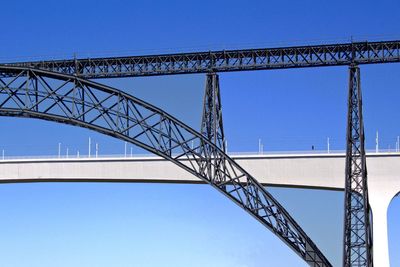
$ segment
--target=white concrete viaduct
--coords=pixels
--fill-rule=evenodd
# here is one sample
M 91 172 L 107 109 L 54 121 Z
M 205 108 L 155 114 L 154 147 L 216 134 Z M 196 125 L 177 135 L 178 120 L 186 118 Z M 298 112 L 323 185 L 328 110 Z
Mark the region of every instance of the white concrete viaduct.
M 0 182 L 6 183 L 31 182 L 83 181 L 134 182 L 187 183 L 203 183 L 198 178 L 188 173 L 174 164 L 158 157 L 136 157 L 120 158 L 111 157 L 107 158 L 72 158 L 42 159 L 10 159 L 0 160 Z M 333 153 L 329 154 L 285 154 L 263 155 L 239 155 L 233 157 L 239 164 L 263 184 L 277 186 L 315 188 L 334 190 L 343 190 L 345 179 L 345 155 L 341 153 Z M 400 153 L 369 153 L 367 157 L 368 181 L 369 199 L 373 214 L 373 222 L 374 262 L 383 267 L 389 267 L 389 258 L 387 224 L 387 210 L 391 201 L 400 191 Z

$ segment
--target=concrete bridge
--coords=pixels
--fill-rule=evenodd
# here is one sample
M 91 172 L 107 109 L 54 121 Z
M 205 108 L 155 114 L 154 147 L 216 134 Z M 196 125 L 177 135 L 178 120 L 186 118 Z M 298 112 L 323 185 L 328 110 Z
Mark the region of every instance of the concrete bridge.
M 170 162 L 158 157 L 147 157 L 64 158 L 8 159 L 0 160 L 0 181 L 4 183 L 81 181 L 90 182 L 100 181 L 109 182 L 147 182 L 170 183 L 203 183 L 202 181 Z M 236 155 L 232 157 L 263 184 L 268 185 L 290 187 L 315 188 L 331 190 L 343 190 L 345 179 L 345 153 L 311 154 Z M 391 200 L 400 192 L 400 153 L 371 153 L 367 155 L 369 200 L 373 213 L 374 260 L 380 263 L 379 266 L 389 266 L 387 222 L 387 210 Z

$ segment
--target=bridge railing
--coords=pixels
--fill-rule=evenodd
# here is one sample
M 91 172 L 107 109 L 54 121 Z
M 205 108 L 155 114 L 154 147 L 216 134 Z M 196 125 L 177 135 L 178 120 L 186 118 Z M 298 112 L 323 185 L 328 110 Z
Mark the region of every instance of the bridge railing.
M 15 155 L 10 156 L 4 155 L 2 158 L 0 155 L 0 161 L 19 160 L 85 160 L 108 159 L 131 159 L 162 158 L 151 154 L 103 154 L 95 155 L 81 154 L 79 155 L 73 154 L 71 155 L 19 155 L 15 156 Z M 243 157 L 258 157 L 291 156 L 304 155 L 308 156 L 317 155 L 321 155 L 327 156 L 332 155 L 345 155 L 345 150 L 330 150 L 329 152 L 325 150 L 310 150 L 302 151 L 296 150 L 298 151 L 272 151 L 256 152 L 252 151 L 242 152 L 229 152 L 228 155 L 234 158 Z M 400 151 L 396 151 L 395 149 L 381 149 L 377 152 L 376 150 L 367 150 L 367 155 L 400 155 Z

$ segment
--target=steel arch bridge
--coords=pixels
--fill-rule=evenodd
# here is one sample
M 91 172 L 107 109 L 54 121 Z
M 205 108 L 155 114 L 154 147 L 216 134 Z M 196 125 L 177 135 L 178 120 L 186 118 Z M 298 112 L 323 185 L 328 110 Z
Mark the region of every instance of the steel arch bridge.
M 87 128 L 134 144 L 172 162 L 208 183 L 249 213 L 275 234 L 311 266 L 331 266 L 328 260 L 302 229 L 283 207 L 260 183 L 233 160 L 219 147 L 204 136 L 162 110 L 122 91 L 97 83 L 74 76 L 26 67 L 0 66 L 0 72 L 3 76 L 0 80 L 0 116 L 7 116 L 42 119 Z

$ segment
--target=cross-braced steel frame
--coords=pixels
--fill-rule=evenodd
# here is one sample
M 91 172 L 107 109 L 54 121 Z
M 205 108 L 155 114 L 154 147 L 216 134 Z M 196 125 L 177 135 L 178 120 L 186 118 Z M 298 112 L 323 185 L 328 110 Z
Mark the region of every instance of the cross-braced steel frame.
M 218 147 L 225 152 L 225 139 L 223 127 L 222 108 L 220 92 L 219 79 L 219 75 L 213 72 L 206 75 L 206 83 L 204 96 L 203 103 L 203 110 L 201 124 L 201 132 L 206 138 L 214 143 Z
M 209 167 L 216 166 L 216 168 L 210 168 L 206 170 L 209 172 L 214 172 L 215 180 L 225 183 L 226 179 L 222 172 L 216 171 L 225 168 L 225 161 L 217 156 L 218 152 L 215 148 L 217 147 L 226 153 L 226 146 L 224 134 L 223 125 L 221 102 L 219 83 L 219 75 L 213 72 L 206 75 L 205 89 L 203 101 L 203 110 L 201 122 L 201 133 L 205 138 L 213 143 L 216 147 L 207 146 L 203 146 L 202 149 L 210 149 L 207 151 L 201 151 L 201 152 L 212 156 L 208 159 L 213 161 L 213 163 L 208 165 Z
M 97 58 L 65 59 L 58 60 L 23 62 L 9 63 L 8 65 L 39 68 L 62 73 L 74 75 L 88 79 L 101 78 L 124 77 L 179 74 L 192 73 L 207 73 L 211 71 L 220 72 L 277 69 L 349 65 L 353 63 L 360 64 L 366 64 L 400 62 L 400 40 L 393 41 L 361 42 L 286 47 L 251 49 L 196 52 L 156 55 Z
M 72 75 L 87 79 L 199 73 L 207 73 L 203 115 L 200 136 L 189 138 L 191 143 L 197 140 L 197 144 L 192 150 L 186 151 L 187 139 L 174 141 L 170 138 L 173 133 L 168 119 L 160 118 L 159 122 L 155 121 L 157 116 L 153 114 L 141 118 L 144 122 L 153 121 L 153 126 L 160 127 L 159 131 L 147 130 L 137 121 L 137 125 L 129 119 L 124 122 L 121 118 L 128 118 L 132 112 L 128 106 L 124 107 L 121 103 L 111 107 L 112 112 L 97 110 L 101 105 L 110 101 L 111 97 L 90 108 L 87 107 L 85 98 L 90 97 L 95 99 L 96 94 L 91 95 L 78 86 L 64 96 L 51 95 L 43 99 L 44 104 L 54 97 L 60 97 L 52 106 L 37 115 L 30 109 L 22 114 L 45 119 L 57 120 L 57 114 L 49 115 L 49 111 L 57 109 L 61 112 L 73 114 L 77 112 L 82 116 L 75 120 L 69 116 L 63 117 L 62 122 L 89 128 L 132 142 L 130 134 L 140 126 L 143 132 L 139 132 L 133 138 L 137 142 L 144 138 L 149 138 L 141 146 L 157 154 L 156 145 L 168 152 L 167 142 L 171 143 L 170 153 L 179 153 L 175 163 L 182 165 L 181 158 L 186 157 L 186 163 L 190 163 L 192 169 L 184 164 L 193 174 L 193 159 L 198 165 L 198 171 L 210 180 L 214 187 L 223 192 L 254 215 L 252 210 L 258 208 L 258 201 L 251 200 L 253 207 L 243 206 L 242 199 L 238 201 L 231 193 L 248 198 L 248 193 L 258 195 L 258 187 L 251 182 L 249 187 L 243 189 L 235 186 L 248 183 L 246 174 L 227 176 L 232 165 L 225 165 L 231 160 L 224 154 L 225 150 L 218 77 L 219 72 L 296 68 L 350 65 L 349 105 L 348 116 L 347 140 L 344 248 L 344 266 L 372 266 L 372 223 L 368 196 L 361 100 L 361 91 L 358 65 L 365 64 L 400 62 L 400 40 L 393 41 L 363 42 L 271 48 L 181 53 L 175 54 L 119 57 L 8 63 L 8 67 L 0 67 L 0 77 L 4 80 L 20 79 L 20 72 L 23 67 L 34 68 Z M 319 255 L 318 252 L 309 253 L 298 248 L 294 241 L 283 238 L 280 233 L 274 232 L 279 236 L 304 258 L 308 255 Z M 49 72 L 41 72 L 38 76 L 60 81 L 62 76 Z M 254 216 L 273 230 L 281 222 L 276 218 L 275 223 L 266 224 L 263 216 Z M 12 99 L 22 99 L 19 91 L 15 91 L 7 98 L 7 102 Z M 96 111 L 101 112 L 89 121 L 85 118 Z M 101 120 L 108 125 L 98 128 L 96 123 Z M 8 110 L 0 115 L 16 115 Z M 127 132 L 114 131 L 113 127 L 126 127 L 119 129 Z M 30 83 L 37 83 L 39 79 L 29 78 Z M 27 89 L 26 98 L 34 97 Z M 161 134 L 166 129 L 170 130 L 165 136 Z M 33 74 L 39 71 L 24 69 Z M 77 103 L 74 99 L 80 99 L 81 104 Z M 233 186 L 233 192 L 226 191 Z M 160 140 L 151 140 L 157 136 Z M 120 117 L 121 112 L 126 114 Z M 169 159 L 174 159 L 170 154 Z
M 8 75 L 0 80 L 0 116 L 10 116 L 43 119 L 83 127 L 130 142 L 172 162 L 208 183 L 233 201 L 253 216 L 280 238 L 305 261 L 311 266 L 332 266 L 318 248 L 297 223 L 282 206 L 261 184 L 214 144 L 202 135 L 162 110 L 119 90 L 113 88 L 76 77 L 42 70 L 25 68 L 0 66 L 0 72 Z M 224 164 L 214 164 L 220 161 Z
M 372 235 L 371 216 L 368 198 L 367 177 L 367 172 L 364 141 L 364 130 L 362 110 L 362 101 L 360 77 L 360 71 L 359 67 L 355 65 L 351 65 L 349 69 L 348 117 L 347 120 L 347 140 L 345 180 L 345 195 L 344 238 L 343 267 L 373 267 L 372 252 Z

